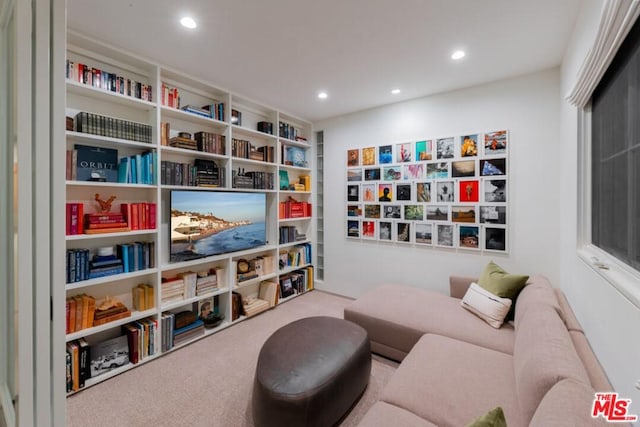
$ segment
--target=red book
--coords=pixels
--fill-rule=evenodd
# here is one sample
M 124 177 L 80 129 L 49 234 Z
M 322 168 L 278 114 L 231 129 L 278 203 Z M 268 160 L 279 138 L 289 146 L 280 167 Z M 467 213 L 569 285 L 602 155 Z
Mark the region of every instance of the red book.
M 78 217 L 78 230 L 77 234 L 82 234 L 84 230 L 84 220 L 83 207 L 84 207 L 83 203 L 78 203 L 77 209 Z
M 156 209 L 156 203 L 149 203 L 149 229 L 156 229 L 156 223 L 157 217 L 156 219 L 157 214 Z
M 131 206 L 131 217 L 130 222 L 129 220 L 131 230 L 138 230 L 140 229 L 139 222 L 139 203 L 132 203 Z
M 129 222 L 128 223 L 131 228 L 131 207 L 129 203 L 122 203 L 120 206 L 121 212 L 124 216 L 125 221 Z

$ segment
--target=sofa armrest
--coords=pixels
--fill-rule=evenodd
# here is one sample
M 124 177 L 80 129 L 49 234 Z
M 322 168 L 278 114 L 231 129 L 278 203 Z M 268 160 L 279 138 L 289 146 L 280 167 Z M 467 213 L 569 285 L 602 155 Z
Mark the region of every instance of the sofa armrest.
M 478 278 L 471 277 L 451 275 L 449 279 L 450 291 L 450 296 L 456 298 L 462 299 L 464 296 L 468 288 L 472 282 L 477 282 Z

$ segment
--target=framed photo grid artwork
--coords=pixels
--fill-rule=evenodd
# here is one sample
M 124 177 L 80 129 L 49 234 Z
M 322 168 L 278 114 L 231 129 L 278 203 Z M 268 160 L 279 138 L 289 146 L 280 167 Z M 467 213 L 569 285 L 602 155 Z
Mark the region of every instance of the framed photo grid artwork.
M 496 130 L 412 141 L 395 142 L 384 145 L 347 149 L 346 213 L 346 238 L 360 240 L 483 252 L 485 251 L 506 253 L 508 249 L 508 178 L 510 138 L 508 130 Z

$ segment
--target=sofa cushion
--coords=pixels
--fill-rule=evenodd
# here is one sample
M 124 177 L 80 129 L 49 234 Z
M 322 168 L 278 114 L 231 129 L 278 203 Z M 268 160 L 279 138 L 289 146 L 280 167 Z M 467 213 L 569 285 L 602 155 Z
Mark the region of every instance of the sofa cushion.
M 528 424 L 545 394 L 559 381 L 566 378 L 573 379 L 588 384 L 589 380 L 586 372 L 574 348 L 568 332 L 557 311 L 549 305 L 539 303 L 529 307 L 521 318 L 517 325 L 513 359 L 517 393 L 523 417 L 522 422 Z
M 487 413 L 480 416 L 466 427 L 507 427 L 505 417 L 502 408 L 498 406 Z
M 416 415 L 411 412 L 399 407 L 382 401 L 378 401 L 369 409 L 358 425 L 360 427 L 386 427 L 390 426 L 399 427 L 437 427 L 436 425 Z
M 500 328 L 511 306 L 512 302 L 509 298 L 501 298 L 482 288 L 476 283 L 471 283 L 461 302 L 462 307 L 473 313 L 485 321 L 491 326 L 495 328 Z
M 515 303 L 515 315 L 514 320 L 515 326 L 517 329 L 521 318 L 531 306 L 542 304 L 550 306 L 559 313 L 562 312 L 554 290 L 546 277 L 539 275 L 535 275 L 530 278 L 527 285 L 521 291 Z
M 380 400 L 403 408 L 439 426 L 464 426 L 479 416 L 498 406 L 503 408 L 508 426 L 513 427 L 521 426 L 518 402 L 515 392 L 515 383 L 512 356 L 504 353 L 435 334 L 426 334 L 418 342 L 400 365 L 383 390 Z
M 571 379 L 564 379 L 555 384 L 546 394 L 540 403 L 531 420 L 530 427 L 567 426 L 579 426 L 583 427 L 598 426 L 605 426 L 609 425 L 602 417 L 596 418 L 591 418 L 591 412 L 595 391 L 587 385 Z
M 360 325 L 366 329 L 370 338 L 373 351 L 396 360 L 402 360 L 424 333 L 435 333 L 451 337 L 510 354 L 513 352 L 514 332 L 512 325 L 505 325 L 499 329 L 491 328 L 482 320 L 460 306 L 460 299 L 450 297 L 440 293 L 402 285 L 382 285 L 368 292 L 348 305 L 344 311 L 344 318 Z
M 525 285 L 529 276 L 525 275 L 521 275 L 511 274 L 507 272 L 492 261 L 487 264 L 479 278 L 478 284 L 482 287 L 495 295 L 506 298 L 514 299 Z

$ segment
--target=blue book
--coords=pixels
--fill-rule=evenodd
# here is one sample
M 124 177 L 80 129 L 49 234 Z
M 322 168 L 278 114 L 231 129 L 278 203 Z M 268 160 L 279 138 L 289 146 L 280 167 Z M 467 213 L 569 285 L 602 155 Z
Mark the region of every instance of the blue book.
M 198 327 L 202 325 L 204 325 L 204 323 L 201 319 L 197 319 L 196 321 L 188 325 L 178 329 L 174 330 L 174 336 L 178 335 L 178 334 L 186 332 L 190 330 Z

